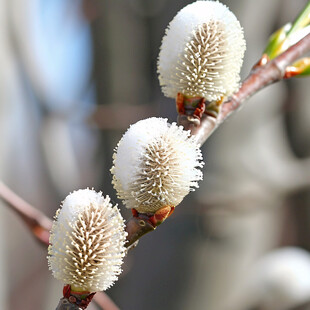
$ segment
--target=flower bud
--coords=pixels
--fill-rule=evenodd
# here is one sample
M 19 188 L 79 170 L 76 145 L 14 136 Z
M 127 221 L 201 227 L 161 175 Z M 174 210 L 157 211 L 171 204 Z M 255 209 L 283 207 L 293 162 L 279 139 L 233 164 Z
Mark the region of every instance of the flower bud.
M 273 34 L 271 36 L 268 43 L 264 53 L 268 55 L 269 59 L 273 59 L 278 56 L 292 46 L 298 42 L 310 33 L 310 26 L 305 27 L 292 32 L 292 24 L 288 23 Z
M 309 76 L 310 74 L 310 57 L 305 57 L 295 62 L 292 66 L 296 68 L 297 71 L 299 71 L 299 75 L 302 76 Z
M 193 97 L 199 96 L 204 98 L 209 101 L 217 101 L 224 97 L 232 94 L 239 86 L 240 77 L 239 75 L 245 50 L 245 42 L 243 32 L 239 22 L 231 11 L 224 5 L 219 2 L 211 1 L 197 1 L 181 9 L 170 23 L 163 38 L 158 61 L 159 82 L 166 97 L 176 98 L 177 94 L 181 93 L 186 96 Z
M 289 23 L 285 25 L 278 30 L 270 36 L 269 41 L 266 48 L 264 52 L 271 60 L 276 57 L 285 51 L 290 47 L 298 42 L 310 33 L 310 2 L 308 2 L 300 13 L 296 18 L 293 23 Z M 297 69 L 296 75 L 302 73 L 302 69 Z M 294 76 L 294 74 L 291 75 Z
M 94 292 L 108 289 L 117 279 L 117 277 L 121 272 L 121 267 L 125 253 L 125 243 L 127 234 L 124 229 L 124 221 L 116 206 L 112 206 L 109 196 L 103 197 L 102 194 L 89 189 L 85 189 L 76 191 L 67 196 L 63 202 L 61 208 L 57 211 L 54 223 L 51 231 L 48 262 L 55 278 L 62 281 L 65 284 L 70 284 L 73 291 L 83 291 Z
M 198 186 L 198 181 L 202 179 L 202 173 L 200 169 L 203 165 L 201 152 L 197 143 L 195 137 L 190 137 L 190 132 L 184 130 L 175 123 L 169 124 L 166 119 L 158 118 L 148 118 L 131 125 L 118 144 L 113 157 L 113 165 L 111 171 L 113 175 L 113 185 L 117 192 L 119 198 L 123 200 L 127 208 L 133 208 L 142 213 L 153 213 L 166 206 L 177 206 L 189 192 Z

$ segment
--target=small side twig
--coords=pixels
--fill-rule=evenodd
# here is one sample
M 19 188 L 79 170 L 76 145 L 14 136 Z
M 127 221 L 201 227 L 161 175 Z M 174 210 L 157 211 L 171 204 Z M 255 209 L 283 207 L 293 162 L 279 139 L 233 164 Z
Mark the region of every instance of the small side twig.
M 2 182 L 0 180 L 0 197 L 10 208 L 12 210 L 19 216 L 28 227 L 36 239 L 45 246 L 49 244 L 49 232 L 52 226 L 52 221 L 41 212 L 25 201 L 11 190 Z

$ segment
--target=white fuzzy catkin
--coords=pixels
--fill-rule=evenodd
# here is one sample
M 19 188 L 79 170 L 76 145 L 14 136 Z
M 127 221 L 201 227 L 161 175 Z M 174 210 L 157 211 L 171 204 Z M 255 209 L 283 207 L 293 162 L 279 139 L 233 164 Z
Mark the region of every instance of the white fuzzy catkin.
M 125 242 L 127 233 L 124 230 L 124 221 L 116 206 L 112 206 L 109 196 L 103 197 L 102 194 L 89 189 L 85 189 L 76 191 L 67 196 L 63 202 L 62 207 L 57 211 L 54 223 L 51 231 L 48 262 L 55 278 L 62 281 L 65 284 L 70 284 L 74 290 L 94 292 L 105 290 L 111 286 L 117 279 L 121 271 L 121 267 L 125 253 Z
M 119 198 L 123 200 L 127 208 L 134 208 L 141 213 L 155 212 L 159 209 L 165 206 L 177 206 L 189 192 L 198 186 L 198 181 L 202 179 L 202 173 L 200 169 L 203 165 L 201 152 L 197 143 L 194 137 L 190 137 L 190 132 L 184 130 L 175 123 L 169 124 L 166 119 L 154 117 L 139 121 L 130 127 L 119 142 L 117 147 L 113 156 L 113 166 L 111 170 L 113 177 L 113 185 L 117 192 Z
M 239 73 L 242 65 L 245 48 L 245 42 L 242 28 L 235 16 L 227 7 L 219 2 L 213 1 L 197 1 L 181 9 L 170 23 L 163 38 L 158 60 L 158 67 L 159 79 L 163 93 L 168 97 L 175 98 L 179 92 L 190 97 L 200 96 L 209 101 L 213 101 L 220 100 L 223 96 L 228 96 L 238 89 L 239 85 L 240 77 Z

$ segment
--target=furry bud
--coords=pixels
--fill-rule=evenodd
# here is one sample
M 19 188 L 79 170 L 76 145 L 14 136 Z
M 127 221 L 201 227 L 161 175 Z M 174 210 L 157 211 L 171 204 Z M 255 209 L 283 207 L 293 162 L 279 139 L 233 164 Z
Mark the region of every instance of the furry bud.
M 208 101 L 216 101 L 221 100 L 224 96 L 228 96 L 238 89 L 240 79 L 239 75 L 245 50 L 245 42 L 243 32 L 239 22 L 231 11 L 224 5 L 219 2 L 213 1 L 197 1 L 182 8 L 170 23 L 163 38 L 158 61 L 159 82 L 166 97 L 176 98 L 177 94 L 181 93 L 189 97 L 194 97 L 198 96 L 203 97 Z
M 124 229 L 124 221 L 116 206 L 112 206 L 109 196 L 103 198 L 102 194 L 89 189 L 85 189 L 76 191 L 67 196 L 63 202 L 61 208 L 57 211 L 50 238 L 49 254 L 48 258 L 49 266 L 52 271 L 55 278 L 62 281 L 65 284 L 70 284 L 75 291 L 85 291 L 94 292 L 108 289 L 117 280 L 117 276 L 121 273 L 121 267 L 125 254 L 125 250 L 126 233 Z
M 184 130 L 175 123 L 169 124 L 166 119 L 158 118 L 154 117 L 139 121 L 130 127 L 119 142 L 117 147 L 113 156 L 113 160 L 114 165 L 111 170 L 113 177 L 113 185 L 117 192 L 119 198 L 123 200 L 127 208 L 134 208 L 141 213 L 153 213 L 165 206 L 177 206 L 189 192 L 198 186 L 198 181 L 202 179 L 202 173 L 200 169 L 203 165 L 201 152 L 197 143 L 194 137 L 190 137 L 190 132 Z

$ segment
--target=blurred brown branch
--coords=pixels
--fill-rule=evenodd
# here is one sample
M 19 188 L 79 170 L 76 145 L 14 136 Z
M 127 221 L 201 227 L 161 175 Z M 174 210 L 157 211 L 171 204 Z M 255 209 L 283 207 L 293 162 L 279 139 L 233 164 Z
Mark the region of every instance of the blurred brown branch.
M 25 201 L 6 186 L 4 183 L 0 181 L 0 197 L 8 206 L 12 210 L 17 213 L 17 214 L 29 228 L 35 238 L 41 243 L 45 245 L 45 246 L 49 244 L 49 232 L 52 226 L 52 221 L 41 212 Z

